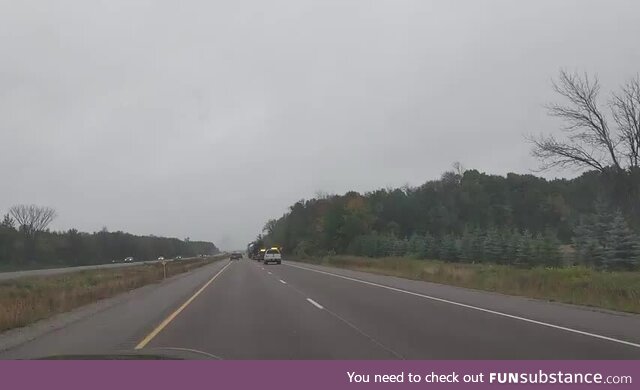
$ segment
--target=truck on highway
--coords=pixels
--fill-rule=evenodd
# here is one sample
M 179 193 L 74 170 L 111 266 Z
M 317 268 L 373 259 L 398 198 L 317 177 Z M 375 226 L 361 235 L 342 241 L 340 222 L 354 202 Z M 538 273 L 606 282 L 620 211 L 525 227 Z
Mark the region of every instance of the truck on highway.
M 252 242 L 247 245 L 247 251 L 246 249 L 247 256 L 249 259 L 253 259 L 255 254 L 256 248 L 256 243 L 254 242 Z
M 247 254 L 248 258 L 255 260 L 262 260 L 262 255 L 264 254 L 265 250 L 262 243 L 260 242 L 255 241 L 248 244 L 247 249 Z
M 272 247 L 264 252 L 263 261 L 264 265 L 272 262 L 277 264 L 281 264 L 281 255 L 280 250 L 276 247 Z

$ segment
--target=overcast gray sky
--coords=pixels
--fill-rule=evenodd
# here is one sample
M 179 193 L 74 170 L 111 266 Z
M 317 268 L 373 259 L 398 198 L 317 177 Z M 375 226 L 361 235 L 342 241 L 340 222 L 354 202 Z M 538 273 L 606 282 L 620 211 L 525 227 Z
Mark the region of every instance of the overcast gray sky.
M 350 190 L 365 191 L 388 186 L 417 185 L 438 176 L 455 162 L 490 173 L 528 172 L 538 165 L 530 156 L 523 134 L 556 131 L 558 123 L 546 117 L 543 104 L 553 98 L 549 81 L 562 68 L 599 74 L 606 91 L 640 71 L 640 1 L 533 0 L 505 1 L 301 0 L 280 1 L 0 0 L 0 214 L 16 203 L 33 203 L 55 207 L 59 215 L 52 228 L 94 231 L 106 226 L 112 230 L 210 240 L 225 249 L 241 248 L 258 233 L 267 219 L 280 216 L 296 200 L 313 197 L 316 192 L 341 193 Z

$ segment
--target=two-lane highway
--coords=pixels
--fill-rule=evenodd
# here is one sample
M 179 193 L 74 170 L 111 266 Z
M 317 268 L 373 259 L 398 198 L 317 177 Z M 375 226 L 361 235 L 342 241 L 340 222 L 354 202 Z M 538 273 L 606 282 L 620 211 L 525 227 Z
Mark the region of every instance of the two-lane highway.
M 436 359 L 490 358 L 495 359 L 578 359 L 586 358 L 627 359 L 640 357 L 640 345 L 626 344 L 622 340 L 598 338 L 596 334 L 553 328 L 552 324 L 532 322 L 473 306 L 462 306 L 456 302 L 440 301 L 352 278 L 340 277 L 299 264 L 286 263 L 281 266 L 269 266 L 249 261 L 242 261 L 233 264 L 194 302 L 169 324 L 148 345 L 152 347 L 181 346 L 202 350 L 232 359 L 306 359 L 310 358 L 347 359 L 383 359 L 387 358 Z
M 232 262 L 214 282 L 155 337 L 144 347 L 184 347 L 203 351 L 229 359 L 345 359 L 366 358 L 387 359 L 396 357 L 393 353 L 360 334 L 337 318 L 313 305 L 287 281 L 266 272 L 277 266 L 266 266 L 248 261 Z
M 144 264 L 155 264 L 161 262 L 160 260 L 149 260 L 145 261 L 139 261 L 126 263 L 122 262 L 101 264 L 80 266 L 73 266 L 57 268 L 47 268 L 31 270 L 16 271 L 0 272 L 0 281 L 16 279 L 28 277 L 34 277 L 51 276 L 76 272 L 101 269 L 108 269 L 124 267 L 138 266 Z M 172 259 L 167 259 L 167 261 L 175 261 Z
M 83 352 L 108 352 L 137 348 L 141 351 L 177 348 L 200 351 L 228 359 L 640 359 L 640 316 L 558 304 L 427 283 L 290 262 L 279 265 L 265 265 L 245 259 L 239 261 L 219 262 L 139 294 L 94 316 L 82 320 L 1 354 L 5 358 L 42 356 Z

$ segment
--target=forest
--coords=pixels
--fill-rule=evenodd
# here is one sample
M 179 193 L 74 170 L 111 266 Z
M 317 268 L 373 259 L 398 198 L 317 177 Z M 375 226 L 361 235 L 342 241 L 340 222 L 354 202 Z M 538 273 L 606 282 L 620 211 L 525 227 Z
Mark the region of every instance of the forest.
M 616 187 L 610 183 L 611 177 L 595 171 L 587 172 L 576 178 L 549 180 L 529 174 L 491 175 L 474 170 L 463 170 L 456 164 L 457 170 L 444 173 L 440 179 L 429 181 L 420 186 L 378 190 L 362 194 L 351 192 L 341 195 L 326 196 L 297 202 L 281 218 L 268 221 L 258 239 L 265 245 L 280 245 L 287 254 L 297 256 L 321 256 L 331 254 L 349 254 L 373 257 L 403 256 L 459 262 L 484 262 L 525 266 L 559 266 L 582 264 L 602 269 L 636 269 L 639 263 L 640 245 L 639 237 L 640 219 L 635 205 L 619 200 Z M 628 179 L 629 183 L 640 183 L 638 172 L 634 171 Z
M 19 205 L 11 208 L 0 223 L 0 269 L 12 269 L 35 268 L 50 266 L 72 266 L 98 264 L 122 260 L 126 257 L 134 257 L 135 261 L 155 259 L 160 256 L 171 258 L 179 255 L 185 257 L 217 254 L 219 250 L 213 243 L 152 236 L 139 236 L 119 231 L 110 232 L 105 228 L 98 232 L 87 233 L 72 229 L 65 231 L 51 231 L 46 227 L 56 216 L 54 209 L 32 205 Z

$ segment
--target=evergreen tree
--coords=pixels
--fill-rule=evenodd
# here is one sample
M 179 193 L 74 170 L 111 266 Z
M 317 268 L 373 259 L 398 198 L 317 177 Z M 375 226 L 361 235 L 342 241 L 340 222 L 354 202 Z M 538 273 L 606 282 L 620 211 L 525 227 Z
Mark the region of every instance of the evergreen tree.
M 516 252 L 516 261 L 518 265 L 527 266 L 531 266 L 534 261 L 534 255 L 533 238 L 531 232 L 526 229 L 520 237 L 518 246 Z
M 518 255 L 518 246 L 520 243 L 520 233 L 515 230 L 507 231 L 502 237 L 502 260 L 501 258 L 503 264 L 514 264 L 518 261 L 516 259 Z
M 380 241 L 377 234 L 374 232 L 373 234 L 369 235 L 364 238 L 363 243 L 364 250 L 366 255 L 370 257 L 376 257 L 380 255 Z
M 540 237 L 539 246 L 539 264 L 544 265 L 551 267 L 557 267 L 562 265 L 562 255 L 559 246 L 559 242 L 556 237 L 552 232 L 547 232 Z
M 540 233 L 534 234 L 532 245 L 533 251 L 532 256 L 532 260 L 531 262 L 533 266 L 544 265 L 546 260 L 543 246 L 544 244 L 544 236 Z
M 588 251 L 589 243 L 593 241 L 593 237 L 591 229 L 589 224 L 585 223 L 585 217 L 574 227 L 574 236 L 572 241 L 574 246 L 576 250 L 575 255 L 577 262 L 584 263 L 588 263 L 590 260 L 588 256 L 589 255 Z
M 487 233 L 484 242 L 484 261 L 489 262 L 498 262 L 502 257 L 502 241 L 500 236 L 497 230 L 492 227 Z
M 614 216 L 609 231 L 603 266 L 608 269 L 623 269 L 628 270 L 636 268 L 640 261 L 640 250 L 637 236 L 632 233 L 628 227 L 622 213 L 618 211 Z
M 466 228 L 460 241 L 460 260 L 467 262 L 472 262 L 475 260 L 473 251 L 474 239 L 473 232 Z
M 609 231 L 612 226 L 613 220 L 613 214 L 608 207 L 605 201 L 598 199 L 595 204 L 595 213 L 592 224 L 590 228 L 591 232 L 591 238 L 596 241 L 597 245 L 592 245 L 594 248 L 594 259 L 593 261 L 597 267 L 603 267 L 607 259 L 608 247 L 610 235 Z
M 574 237 L 573 242 L 576 249 L 576 254 L 577 260 L 581 263 L 597 267 L 600 267 L 603 258 L 604 248 L 603 244 L 599 241 L 594 227 L 596 218 L 594 216 L 582 218 L 579 224 L 574 229 Z
M 429 233 L 428 232 L 425 236 L 426 249 L 425 254 L 426 254 L 426 258 L 431 259 L 435 259 L 439 258 L 440 252 L 438 240 Z
M 404 256 L 408 253 L 408 249 L 409 241 L 405 239 L 398 239 L 394 237 L 394 241 L 393 245 L 394 251 L 393 255 L 396 256 Z
M 442 240 L 441 257 L 443 260 L 452 261 L 459 261 L 459 252 L 458 245 L 457 241 L 453 235 L 448 234 L 444 236 Z
M 424 251 L 426 246 L 424 238 L 417 234 L 413 234 L 409 240 L 408 245 L 407 252 L 412 255 L 420 258 Z
M 500 237 L 501 256 L 499 260 L 500 264 L 512 264 L 515 260 L 515 253 L 517 246 L 517 240 L 513 241 L 516 234 L 514 231 L 507 230 L 503 230 L 499 237 Z
M 484 246 L 486 235 L 478 228 L 471 231 L 471 248 L 472 258 L 473 262 L 479 262 L 483 261 L 485 255 L 484 252 Z

